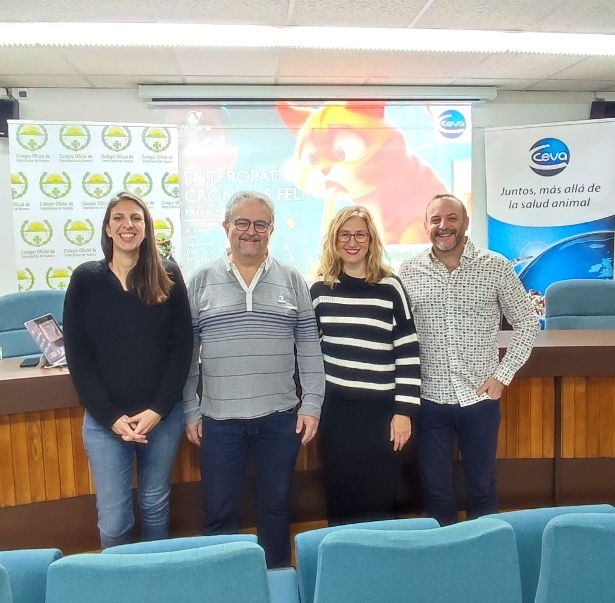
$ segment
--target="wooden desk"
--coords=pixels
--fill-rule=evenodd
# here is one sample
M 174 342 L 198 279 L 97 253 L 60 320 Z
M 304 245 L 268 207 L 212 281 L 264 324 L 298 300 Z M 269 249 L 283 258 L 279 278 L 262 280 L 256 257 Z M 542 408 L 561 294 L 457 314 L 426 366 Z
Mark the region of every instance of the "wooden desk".
M 590 502 L 615 502 L 615 331 L 541 331 L 530 359 L 503 394 L 502 417 L 498 446 L 498 492 L 502 508 Z M 0 548 L 57 546 L 67 553 L 98 548 L 93 488 L 81 437 L 82 412 L 66 369 L 19 368 L 19 359 L 0 360 Z M 197 449 L 184 440 L 180 448 L 172 476 L 171 524 L 174 535 L 197 534 L 200 524 L 200 493 Z M 294 521 L 307 521 L 324 519 L 324 505 L 316 441 L 300 451 L 295 478 Z M 405 480 L 402 484 L 402 511 L 411 511 L 417 487 L 412 445 L 404 451 Z M 245 525 L 254 525 L 251 496 L 247 494 Z M 500 333 L 502 353 L 510 339 L 511 332 Z

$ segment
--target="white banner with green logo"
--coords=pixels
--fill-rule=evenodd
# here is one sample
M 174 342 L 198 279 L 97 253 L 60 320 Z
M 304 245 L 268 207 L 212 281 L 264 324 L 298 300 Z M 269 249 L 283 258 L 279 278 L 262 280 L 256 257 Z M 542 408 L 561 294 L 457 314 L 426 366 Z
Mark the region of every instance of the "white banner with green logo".
M 177 138 L 177 127 L 167 125 L 65 122 L 41 122 L 17 120 L 9 122 L 9 148 L 18 287 L 20 291 L 49 288 L 65 289 L 74 268 L 85 261 L 102 258 L 100 243 L 100 227 L 108 201 L 120 191 L 127 190 L 143 198 L 152 212 L 157 239 L 170 239 L 174 257 L 180 258 L 180 211 Z

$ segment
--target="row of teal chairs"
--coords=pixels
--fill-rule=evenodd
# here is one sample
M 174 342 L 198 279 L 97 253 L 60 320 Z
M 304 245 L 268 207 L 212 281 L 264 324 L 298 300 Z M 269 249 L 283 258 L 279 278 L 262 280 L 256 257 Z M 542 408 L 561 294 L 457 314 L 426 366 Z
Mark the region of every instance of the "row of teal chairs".
M 101 554 L 80 554 L 63 557 L 58 549 L 0 552 L 0 603 L 114 603 L 138 597 L 151 603 L 172 601 L 179 603 L 378 603 L 382 602 L 445 603 L 574 603 L 615 601 L 615 507 L 608 505 L 587 505 L 506 512 L 441 528 L 434 519 L 416 518 L 357 524 L 308 531 L 295 536 L 297 569 L 266 570 L 264 554 L 254 535 L 202 536 L 132 544 L 107 549 Z

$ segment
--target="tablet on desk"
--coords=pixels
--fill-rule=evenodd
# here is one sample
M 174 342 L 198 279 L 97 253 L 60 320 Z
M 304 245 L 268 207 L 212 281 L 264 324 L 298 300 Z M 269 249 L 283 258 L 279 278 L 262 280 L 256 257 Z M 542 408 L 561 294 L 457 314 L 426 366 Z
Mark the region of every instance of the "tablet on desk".
M 47 314 L 25 322 L 24 325 L 33 338 L 46 360 L 47 364 L 51 366 L 65 366 L 66 362 L 63 335 L 59 325 L 52 314 Z

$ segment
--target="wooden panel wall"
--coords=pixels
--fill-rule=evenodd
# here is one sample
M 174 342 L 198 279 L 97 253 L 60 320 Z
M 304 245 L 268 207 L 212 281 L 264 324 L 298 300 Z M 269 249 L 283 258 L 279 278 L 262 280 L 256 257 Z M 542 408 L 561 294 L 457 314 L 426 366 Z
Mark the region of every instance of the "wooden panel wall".
M 81 430 L 83 411 L 79 408 L 71 408 L 0 416 L 0 507 L 13 506 L 44 501 L 56 500 L 94 493 L 86 455 L 83 449 Z
M 562 458 L 582 458 L 615 457 L 615 377 L 564 377 L 562 381 Z
M 555 387 L 553 378 L 532 377 L 515 379 L 504 392 L 501 402 L 501 419 L 498 444 L 497 457 L 506 459 L 525 458 L 554 458 L 554 447 Z
M 0 508 L 93 494 L 94 490 L 92 479 L 83 445 L 81 430 L 84 409 L 76 408 L 7 415 L 0 415 Z M 188 483 L 200 480 L 198 448 L 183 439 L 172 473 L 172 483 Z M 300 471 L 318 468 L 317 442 L 301 448 L 296 469 Z
M 91 494 L 94 490 L 81 435 L 83 411 L 80 407 L 23 414 L 0 415 L 0 508 Z M 615 377 L 571 377 L 562 379 L 562 456 L 570 458 L 615 457 Z M 502 399 L 502 414 L 497 455 L 502 459 L 554 458 L 555 387 L 553 378 L 533 378 L 515 379 L 507 389 Z M 172 474 L 174 484 L 199 481 L 198 449 L 183 439 Z M 296 465 L 299 472 L 319 468 L 317 441 L 302 449 Z

